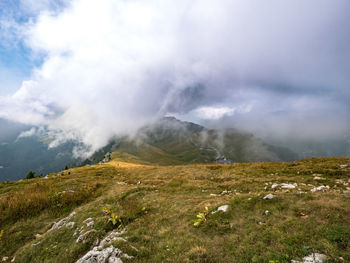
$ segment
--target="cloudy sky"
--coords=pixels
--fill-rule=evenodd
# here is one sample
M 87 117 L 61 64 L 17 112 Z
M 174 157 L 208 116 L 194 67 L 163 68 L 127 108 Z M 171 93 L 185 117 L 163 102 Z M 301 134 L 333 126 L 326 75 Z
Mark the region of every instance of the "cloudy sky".
M 346 0 L 217 0 L 26 0 L 0 0 L 0 118 L 32 125 L 45 126 L 61 141 L 74 138 L 83 142 L 95 150 L 102 146 L 115 134 L 132 132 L 144 124 L 164 115 L 174 115 L 180 118 L 203 123 L 209 126 L 232 126 L 259 133 L 300 134 L 307 137 L 318 136 L 339 136 L 349 132 L 350 120 L 350 17 L 348 13 L 350 2 Z

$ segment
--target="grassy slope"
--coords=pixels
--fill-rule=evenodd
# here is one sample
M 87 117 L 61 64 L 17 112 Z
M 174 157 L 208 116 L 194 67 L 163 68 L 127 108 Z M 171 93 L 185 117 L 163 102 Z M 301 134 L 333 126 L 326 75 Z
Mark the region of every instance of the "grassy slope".
M 95 239 L 104 237 L 113 228 L 107 217 L 102 211 L 103 206 L 109 205 L 116 214 L 121 215 L 123 221 L 128 228 L 126 235 L 128 242 L 116 242 L 115 246 L 136 258 L 123 262 L 268 262 L 275 259 L 285 263 L 315 251 L 329 255 L 329 262 L 341 262 L 338 257 L 343 257 L 346 262 L 350 262 L 350 197 L 342 192 L 349 186 L 335 182 L 340 179 L 347 183 L 350 178 L 350 168 L 340 168 L 340 164 L 349 164 L 350 160 L 343 158 L 329 158 L 327 159 L 311 159 L 288 163 L 263 163 L 237 164 L 228 166 L 206 165 L 168 166 L 130 165 L 116 161 L 108 164 L 78 168 L 70 170 L 71 174 L 50 179 L 37 179 L 7 184 L 0 184 L 0 228 L 5 231 L 0 243 L 0 256 L 9 256 L 8 263 L 15 254 L 15 262 L 73 262 L 86 253 L 91 247 Z M 46 233 L 52 223 L 69 214 L 73 209 L 78 214 L 72 219 L 79 228 L 85 218 L 92 217 L 96 220 L 94 228 L 98 231 L 90 236 L 85 244 L 76 244 L 73 235 L 75 229 L 63 228 Z M 211 211 L 222 204 L 229 204 L 228 213 L 209 214 L 206 222 L 197 228 L 191 225 L 191 221 L 207 206 Z M 271 189 L 271 183 L 298 183 L 298 189 L 289 190 Z M 320 185 L 330 185 L 330 191 L 310 193 L 310 189 Z M 261 198 L 269 193 L 275 193 L 278 197 L 270 201 Z M 314 179 L 316 173 L 325 180 Z M 229 194 L 221 195 L 224 190 L 233 191 Z M 264 215 L 265 210 L 271 211 L 268 215 Z M 127 156 L 135 161 L 135 157 Z

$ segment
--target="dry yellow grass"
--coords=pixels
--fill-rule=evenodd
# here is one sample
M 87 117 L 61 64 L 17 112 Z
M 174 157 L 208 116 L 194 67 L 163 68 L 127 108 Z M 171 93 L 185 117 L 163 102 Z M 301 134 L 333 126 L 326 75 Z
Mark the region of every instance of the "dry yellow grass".
M 83 167 L 71 170 L 71 176 L 52 178 L 50 184 L 61 191 L 99 181 L 103 190 L 101 194 L 83 204 L 75 204 L 77 215 L 74 219 L 77 227 L 81 227 L 83 220 L 89 217 L 94 218 L 97 232 L 84 245 L 75 243 L 74 229 L 65 228 L 44 234 L 51 223 L 64 216 L 57 217 L 45 215 L 45 211 L 26 219 L 21 219 L 14 224 L 0 224 L 0 228 L 5 230 L 0 249 L 1 253 L 7 250 L 1 248 L 6 239 L 6 248 L 13 252 L 2 255 L 12 257 L 17 249 L 16 262 L 62 262 L 61 254 L 65 254 L 64 262 L 73 262 L 89 250 L 95 238 L 103 238 L 112 228 L 107 216 L 103 213 L 102 208 L 107 205 L 119 216 L 128 227 L 127 242 L 115 242 L 114 245 L 135 258 L 124 262 L 267 262 L 271 261 L 288 262 L 306 255 L 313 251 L 326 254 L 331 262 L 339 262 L 339 256 L 350 263 L 350 199 L 347 193 L 347 183 L 350 179 L 350 168 L 340 168 L 341 164 L 350 164 L 350 160 L 345 158 L 330 158 L 328 159 L 311 159 L 290 163 L 265 163 L 218 165 L 153 166 L 114 161 L 107 164 Z M 26 193 L 38 182 L 45 179 L 36 179 L 20 187 L 16 184 L 0 186 L 1 200 Z M 228 212 L 209 213 L 206 221 L 198 227 L 193 227 L 192 220 L 208 206 L 211 212 L 224 203 L 229 206 Z M 297 183 L 297 187 L 293 189 L 272 188 L 272 183 Z M 321 185 L 329 185 L 329 190 L 310 193 L 312 188 Z M 275 199 L 263 201 L 263 196 L 270 193 L 277 195 Z M 42 237 L 37 240 L 33 237 L 37 233 L 42 233 Z M 314 174 L 319 174 L 324 180 L 314 179 Z M 42 243 L 34 247 L 30 245 L 39 241 Z M 40 197 L 28 195 L 31 200 Z M 72 211 L 68 209 L 65 215 Z M 268 215 L 263 214 L 268 209 Z M 345 183 L 336 183 L 340 180 Z M 20 239 L 25 240 L 16 243 Z

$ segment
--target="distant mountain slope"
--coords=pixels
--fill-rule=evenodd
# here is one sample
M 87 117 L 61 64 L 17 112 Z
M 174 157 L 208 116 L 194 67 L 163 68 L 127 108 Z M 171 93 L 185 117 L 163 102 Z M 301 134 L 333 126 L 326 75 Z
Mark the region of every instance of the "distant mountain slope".
M 44 175 L 48 173 L 62 170 L 66 165 L 71 163 L 74 159 L 72 155 L 73 143 L 66 143 L 54 148 L 48 149 L 48 145 L 41 141 L 36 137 L 28 137 L 26 138 L 21 138 L 15 141 L 0 145 L 0 164 L 2 168 L 0 170 L 0 181 L 11 180 L 16 180 L 23 179 L 30 170 L 33 170 L 37 175 L 42 174 Z
M 105 152 L 113 152 L 112 157 L 118 159 L 125 159 L 131 161 L 137 161 L 143 163 L 151 163 L 163 165 L 175 164 L 198 163 L 209 163 L 227 159 L 233 162 L 276 161 L 290 161 L 298 159 L 297 154 L 285 148 L 269 145 L 249 134 L 238 131 L 234 129 L 228 129 L 223 131 L 209 130 L 199 125 L 193 123 L 180 121 L 172 117 L 167 117 L 160 120 L 155 123 L 142 128 L 133 138 L 127 137 L 117 138 L 101 151 L 93 156 L 90 160 L 102 160 Z
M 120 137 L 115 139 L 110 143 L 84 162 L 73 158 L 72 152 L 76 142 L 71 141 L 54 148 L 48 148 L 47 138 L 41 138 L 35 135 L 19 138 L 18 135 L 30 127 L 7 124 L 6 129 L 2 129 L 3 136 L 0 140 L 0 181 L 22 179 L 32 169 L 38 175 L 62 170 L 65 165 L 78 166 L 82 164 L 97 163 L 103 160 L 107 152 L 113 152 L 112 158 L 147 164 L 172 165 L 194 163 L 211 163 L 226 160 L 233 162 L 278 161 L 289 161 L 298 159 L 297 155 L 288 149 L 269 145 L 249 134 L 240 132 L 234 129 L 228 129 L 224 131 L 210 130 L 193 123 L 180 121 L 172 117 L 167 117 L 140 129 L 134 137 Z
M 2 119 L 0 119 L 0 182 L 7 180 L 11 181 L 16 180 L 23 179 L 30 170 L 33 170 L 38 175 L 62 170 L 66 165 L 75 162 L 72 153 L 74 142 L 66 143 L 54 148 L 49 149 L 47 144 L 44 139 L 34 135 L 18 138 L 21 133 L 30 129 L 30 126 L 13 123 Z

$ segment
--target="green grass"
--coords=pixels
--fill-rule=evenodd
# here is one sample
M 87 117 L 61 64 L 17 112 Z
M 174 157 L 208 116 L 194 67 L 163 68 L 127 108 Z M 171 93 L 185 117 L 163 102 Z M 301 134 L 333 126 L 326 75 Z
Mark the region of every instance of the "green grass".
M 0 242 L 0 255 L 9 257 L 8 262 L 15 256 L 15 262 L 74 262 L 91 249 L 96 238 L 104 238 L 114 227 L 102 209 L 107 206 L 116 214 L 120 216 L 123 223 L 128 229 L 125 235 L 127 242 L 118 241 L 113 244 L 135 258 L 124 262 L 266 262 L 289 262 L 293 259 L 299 259 L 314 251 L 328 255 L 328 262 L 341 262 L 339 257 L 350 263 L 350 197 L 345 192 L 349 186 L 336 182 L 341 179 L 346 183 L 350 178 L 350 168 L 341 169 L 339 165 L 350 163 L 348 158 L 329 158 L 325 159 L 310 159 L 289 163 L 257 163 L 226 165 L 201 165 L 155 166 L 148 165 L 132 166 L 120 166 L 107 164 L 71 169 L 71 174 L 50 179 L 36 179 L 0 185 L 1 220 L 0 227 L 5 232 Z M 84 244 L 75 242 L 74 234 L 76 226 L 80 228 L 87 217 L 94 218 L 96 232 L 92 233 Z M 56 196 L 55 202 L 47 203 L 50 198 L 38 198 L 31 192 L 38 192 L 42 195 L 47 196 L 72 189 L 84 189 L 90 184 L 89 196 L 77 191 L 82 198 L 68 198 L 60 195 Z M 77 225 L 72 229 L 66 227 L 46 233 L 52 223 L 69 214 L 73 209 L 77 215 L 72 219 Z M 205 222 L 198 227 L 194 227 L 192 223 L 198 213 L 205 211 L 205 206 L 211 211 L 224 204 L 230 205 L 227 212 L 209 213 Z M 19 205 L 21 210 L 9 210 L 9 202 L 16 196 L 27 196 L 29 200 L 21 201 L 32 205 Z M 272 183 L 298 183 L 298 188 L 289 190 L 277 188 L 271 189 Z M 326 185 L 330 187 L 328 191 L 311 193 L 310 189 L 320 185 Z M 275 193 L 277 197 L 271 200 L 262 200 L 267 193 Z M 313 179 L 317 173 L 323 180 Z M 268 215 L 263 214 L 265 210 L 269 211 Z M 230 192 L 221 194 L 225 190 Z

